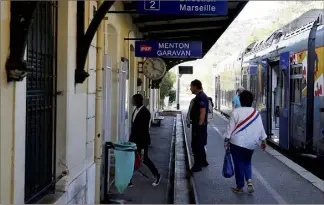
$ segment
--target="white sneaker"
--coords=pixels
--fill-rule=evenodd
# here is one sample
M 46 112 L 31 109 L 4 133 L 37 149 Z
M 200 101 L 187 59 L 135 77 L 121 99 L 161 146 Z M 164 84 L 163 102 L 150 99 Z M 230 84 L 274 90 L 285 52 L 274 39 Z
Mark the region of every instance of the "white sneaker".
M 161 180 L 161 175 L 159 174 L 156 178 L 155 182 L 151 185 L 154 186 L 154 187 L 159 185 L 159 184 Z
M 247 184 L 248 188 L 247 186 L 248 193 L 253 193 L 254 192 L 254 188 L 252 182 L 252 181 L 250 178 L 247 182 Z

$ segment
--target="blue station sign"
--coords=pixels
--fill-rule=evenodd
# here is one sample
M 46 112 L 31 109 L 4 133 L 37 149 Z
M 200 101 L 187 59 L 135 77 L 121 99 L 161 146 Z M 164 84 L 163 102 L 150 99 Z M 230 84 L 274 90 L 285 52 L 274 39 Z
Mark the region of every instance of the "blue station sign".
M 177 15 L 181 14 L 186 15 L 228 15 L 228 1 L 220 0 L 137 0 L 137 13 L 142 14 L 168 14 Z
M 135 41 L 135 56 L 138 57 L 150 57 L 173 58 L 201 58 L 202 56 L 202 42 L 194 42 L 172 41 Z

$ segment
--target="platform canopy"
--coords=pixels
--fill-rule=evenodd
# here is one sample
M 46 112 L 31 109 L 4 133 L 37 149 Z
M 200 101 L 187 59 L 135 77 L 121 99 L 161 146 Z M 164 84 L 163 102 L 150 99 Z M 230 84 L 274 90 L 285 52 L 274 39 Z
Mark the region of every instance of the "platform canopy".
M 144 39 L 161 40 L 193 41 L 202 41 L 203 55 L 207 53 L 236 17 L 242 10 L 248 1 L 228 1 L 228 15 L 224 16 L 198 15 L 179 15 L 157 14 L 140 14 L 136 13 L 136 7 L 137 9 L 136 1 L 124 1 L 124 10 L 130 12 L 134 22 L 138 27 L 140 32 L 144 34 Z

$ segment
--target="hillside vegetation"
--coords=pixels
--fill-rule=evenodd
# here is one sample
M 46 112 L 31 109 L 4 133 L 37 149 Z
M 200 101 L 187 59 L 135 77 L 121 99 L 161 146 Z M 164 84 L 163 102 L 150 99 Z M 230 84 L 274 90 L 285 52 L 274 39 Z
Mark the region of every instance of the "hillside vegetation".
M 183 75 L 180 80 L 181 86 L 181 92 L 188 92 L 190 81 L 194 79 L 198 79 L 202 81 L 205 90 L 207 94 L 212 95 L 213 71 L 218 63 L 230 56 L 236 56 L 251 43 L 267 37 L 273 32 L 282 27 L 287 30 L 292 29 L 310 22 L 319 12 L 323 12 L 324 8 L 324 1 L 250 1 L 243 10 L 213 46 L 203 59 L 195 61 L 184 63 L 186 65 L 190 65 L 194 66 L 194 75 Z M 304 15 L 297 21 L 291 22 L 295 19 L 301 16 Z
M 324 8 L 324 1 L 276 1 L 272 2 L 262 1 L 250 1 L 239 15 L 222 35 L 203 59 L 199 60 L 194 63 L 194 76 L 184 76 L 182 82 L 184 84 L 188 85 L 189 81 L 195 78 L 200 79 L 203 83 L 205 89 L 208 94 L 212 95 L 212 82 L 213 75 L 211 75 L 217 64 L 229 56 L 235 56 L 251 43 L 267 37 L 273 32 L 284 26 L 285 26 L 285 29 L 295 29 L 295 28 L 310 22 L 319 12 L 323 12 Z M 303 13 L 304 15 L 297 21 L 292 22 L 295 19 L 301 16 Z M 307 11 L 314 9 L 308 13 Z M 287 26 L 290 21 L 292 23 Z M 309 14 L 304 14 L 306 12 Z
M 240 14 L 233 22 L 220 38 L 211 49 L 205 58 L 212 64 L 216 64 L 225 58 L 241 50 L 254 41 L 260 40 L 266 37 L 281 27 L 287 24 L 311 9 L 324 10 L 324 1 L 276 1 L 271 3 L 273 8 L 259 8 L 267 13 L 267 14 L 260 17 L 256 16 L 251 13 L 251 17 L 242 19 Z M 310 22 L 313 15 L 307 16 L 307 15 L 302 18 L 303 22 L 296 22 L 295 25 L 299 25 L 306 22 Z M 250 1 L 241 13 L 251 5 L 249 4 L 260 4 L 265 2 Z M 269 1 L 266 6 L 265 7 L 269 5 Z

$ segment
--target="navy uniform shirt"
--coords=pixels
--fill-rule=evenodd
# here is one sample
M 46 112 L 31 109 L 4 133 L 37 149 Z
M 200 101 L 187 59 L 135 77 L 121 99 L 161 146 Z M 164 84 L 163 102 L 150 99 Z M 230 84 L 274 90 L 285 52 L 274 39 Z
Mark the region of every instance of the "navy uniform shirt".
M 208 98 L 206 94 L 202 91 L 201 92 L 197 94 L 194 100 L 194 101 L 190 115 L 190 117 L 192 121 L 192 126 L 193 130 L 198 130 L 196 131 L 202 134 L 204 134 L 200 132 L 203 131 L 206 135 L 207 131 L 207 126 L 208 108 Z M 201 108 L 205 108 L 206 110 L 205 120 L 203 125 L 204 126 L 200 127 L 204 129 L 198 129 L 199 125 L 200 111 Z

